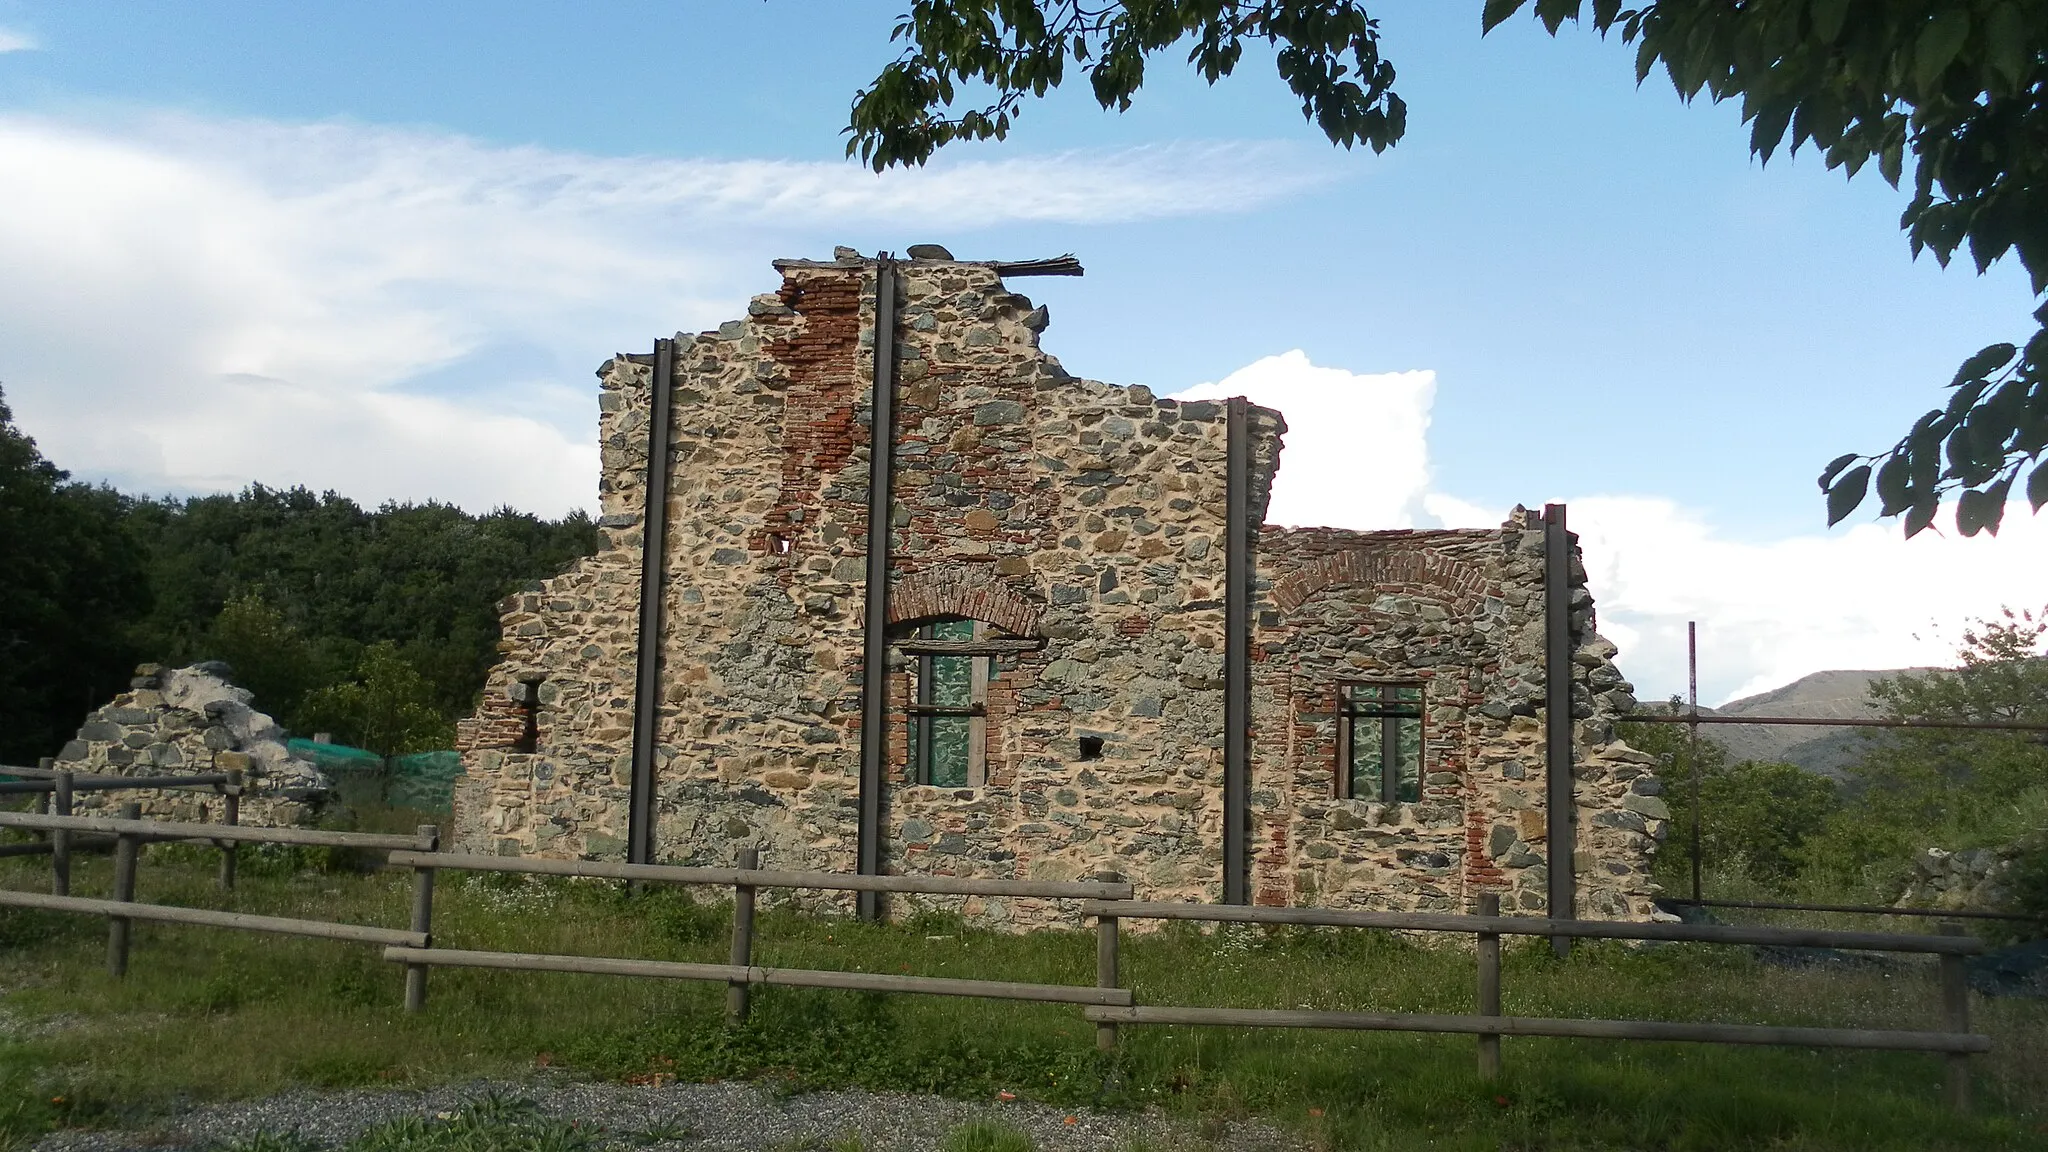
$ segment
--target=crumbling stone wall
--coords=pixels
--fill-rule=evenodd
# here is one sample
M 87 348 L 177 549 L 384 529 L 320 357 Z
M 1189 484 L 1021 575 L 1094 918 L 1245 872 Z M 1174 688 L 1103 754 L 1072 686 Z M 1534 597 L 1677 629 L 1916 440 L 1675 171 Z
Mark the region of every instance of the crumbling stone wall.
M 1329 529 L 1267 528 L 1260 542 L 1261 582 L 1269 587 L 1255 621 L 1254 714 L 1274 720 L 1258 727 L 1254 775 L 1269 785 L 1253 792 L 1257 900 L 1450 912 L 1464 909 L 1476 891 L 1501 891 L 1504 910 L 1542 912 L 1548 904 L 1543 729 L 1536 716 L 1544 698 L 1543 529 L 1541 518 L 1518 508 L 1500 530 L 1355 532 Z M 1669 821 L 1649 757 L 1614 739 L 1612 720 L 1634 706 L 1631 690 L 1610 661 L 1615 649 L 1595 631 L 1583 565 L 1572 564 L 1576 790 L 1575 868 L 1581 913 L 1610 918 L 1651 914 L 1648 862 Z M 1336 797 L 1338 688 L 1344 681 L 1405 678 L 1423 684 L 1424 731 L 1419 800 L 1411 804 Z
M 274 719 L 252 707 L 252 693 L 229 682 L 226 665 L 208 663 L 168 670 L 152 663 L 139 666 L 128 690 L 92 714 L 60 752 L 55 766 L 83 775 L 167 776 L 242 770 L 245 790 L 238 807 L 240 823 L 269 826 L 300 825 L 316 815 L 331 793 L 330 781 L 312 764 L 291 754 Z M 198 821 L 223 817 L 222 799 L 201 790 L 79 792 L 73 806 L 79 814 L 109 814 L 127 802 L 140 802 L 144 818 Z
M 890 768 L 882 840 L 890 871 L 1060 879 L 1107 873 L 1129 876 L 1149 899 L 1221 898 L 1226 409 L 1075 378 L 1037 345 L 1048 317 L 982 264 L 917 259 L 900 265 L 891 565 Z M 720 863 L 757 844 L 767 866 L 852 871 L 856 846 L 875 264 L 847 253 L 832 262 L 778 261 L 784 285 L 714 332 L 676 336 L 659 713 L 657 856 L 686 863 Z M 1498 532 L 1435 534 L 1424 544 L 1322 530 L 1264 531 L 1260 543 L 1253 781 L 1259 898 L 1433 908 L 1486 886 L 1524 890 L 1535 843 L 1472 770 L 1541 772 L 1518 735 L 1529 651 L 1540 698 L 1540 564 L 1524 563 L 1525 523 Z M 457 789 L 458 840 L 470 851 L 611 857 L 625 848 L 651 357 L 619 355 L 599 370 L 604 545 L 596 555 L 504 602 L 504 653 L 478 714 L 460 727 L 466 774 Z M 1315 767 L 1315 684 L 1346 659 L 1422 660 L 1441 648 L 1443 684 L 1429 803 L 1392 817 L 1327 802 L 1331 765 Z M 993 659 L 982 723 L 986 781 L 966 790 L 914 784 L 906 739 L 914 676 L 899 645 L 921 621 L 957 616 L 982 621 L 990 636 L 1031 642 Z M 1380 608 L 1381 589 L 1407 588 L 1445 616 L 1411 652 L 1397 623 L 1371 636 L 1327 636 L 1364 618 L 1406 619 L 1407 608 Z M 1261 524 L 1285 426 L 1278 412 L 1250 408 L 1252 524 Z M 1599 712 L 1588 702 L 1586 802 L 1610 803 Z M 1641 912 L 1640 845 L 1613 848 L 1628 870 L 1603 914 Z M 1058 913 L 1041 903 L 984 900 L 963 907 L 989 922 L 1033 923 Z M 1395 580 L 1351 571 L 1385 546 L 1426 565 Z M 1445 572 L 1477 583 L 1461 591 L 1436 585 Z M 1534 649 L 1520 648 L 1529 619 L 1538 620 Z

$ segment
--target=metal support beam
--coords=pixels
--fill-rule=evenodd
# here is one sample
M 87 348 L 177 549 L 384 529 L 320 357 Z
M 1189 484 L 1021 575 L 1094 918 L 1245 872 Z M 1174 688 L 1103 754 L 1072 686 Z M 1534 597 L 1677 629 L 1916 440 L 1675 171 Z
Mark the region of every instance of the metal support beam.
M 1543 516 L 1545 536 L 1545 686 L 1546 772 L 1548 912 L 1552 919 L 1575 919 L 1575 797 L 1573 775 L 1573 647 L 1570 623 L 1571 599 L 1571 543 L 1564 504 L 1546 505 Z M 1552 937 L 1553 949 L 1559 957 L 1570 953 L 1570 937 Z
M 877 256 L 870 434 L 869 493 L 862 677 L 862 733 L 858 796 L 857 874 L 878 875 L 881 869 L 882 796 L 888 747 L 887 724 L 888 591 L 892 515 L 896 309 L 897 271 L 889 253 Z M 857 908 L 862 919 L 879 919 L 882 910 L 878 892 L 861 891 Z
M 1697 641 L 1696 621 L 1688 621 L 1688 686 L 1689 714 L 1694 720 L 1688 727 L 1687 756 L 1690 779 L 1690 819 L 1689 853 L 1691 898 L 1695 901 L 1702 900 L 1702 841 L 1701 818 L 1702 769 L 1699 756 Z
M 653 861 L 656 805 L 654 770 L 660 702 L 661 641 L 663 630 L 665 594 L 666 491 L 670 466 L 671 411 L 674 382 L 674 341 L 657 340 L 653 358 L 647 462 L 642 521 L 643 546 L 629 817 L 628 861 L 647 864 Z
M 1242 396 L 1227 400 L 1225 655 L 1223 832 L 1223 903 L 1250 904 L 1247 842 L 1249 837 L 1248 774 L 1250 692 L 1249 675 L 1249 614 L 1251 594 L 1251 535 L 1249 519 L 1250 441 L 1248 403 Z

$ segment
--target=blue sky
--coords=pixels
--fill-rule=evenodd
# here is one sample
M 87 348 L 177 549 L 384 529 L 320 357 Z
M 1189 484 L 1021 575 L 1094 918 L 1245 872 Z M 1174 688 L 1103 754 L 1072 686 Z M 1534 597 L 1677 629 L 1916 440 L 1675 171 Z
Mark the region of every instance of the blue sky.
M 1053 308 L 1046 345 L 1076 373 L 1173 392 L 1206 384 L 1286 396 L 1299 428 L 1282 493 L 1300 517 L 1367 527 L 1486 522 L 1514 503 L 1571 500 L 1623 663 L 1649 693 L 1674 689 L 1683 619 L 1703 619 L 1709 697 L 1765 687 L 1810 670 L 1938 659 L 1965 617 L 2036 596 L 2048 538 L 2026 517 L 1997 541 L 1897 541 L 1889 524 L 1823 531 L 1812 476 L 1837 452 L 1884 446 L 1936 397 L 1956 362 L 1982 344 L 2024 331 L 2033 302 L 2016 265 L 1985 276 L 1911 260 L 1896 223 L 1905 198 L 1868 174 L 1849 184 L 1808 156 L 1756 165 L 1733 107 L 1683 106 L 1660 76 L 1637 88 L 1628 48 L 1570 28 L 1554 41 L 1524 19 L 1480 38 L 1476 0 L 1376 3 L 1410 114 L 1408 139 L 1386 155 L 1330 149 L 1256 51 L 1214 90 L 1165 57 L 1129 114 L 1100 113 L 1081 87 L 1030 108 L 1007 143 L 950 149 L 926 172 L 875 179 L 840 160 L 848 98 L 893 54 L 885 37 L 901 2 L 852 2 L 132 4 L 0 0 L 1 114 L 0 378 L 21 421 L 62 465 L 139 490 L 195 491 L 259 481 L 332 487 L 367 500 L 429 497 L 557 512 L 594 499 L 591 368 L 672 329 L 710 327 L 774 284 L 769 258 L 942 241 L 965 258 L 1078 253 L 1088 277 L 1018 285 Z

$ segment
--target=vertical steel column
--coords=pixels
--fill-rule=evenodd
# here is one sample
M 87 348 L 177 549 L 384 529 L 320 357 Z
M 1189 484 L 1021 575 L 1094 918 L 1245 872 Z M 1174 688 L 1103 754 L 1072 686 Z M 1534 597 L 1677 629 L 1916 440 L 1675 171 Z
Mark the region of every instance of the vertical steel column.
M 1702 899 L 1701 767 L 1699 757 L 1699 742 L 1696 622 L 1688 621 L 1688 681 L 1689 687 L 1688 760 L 1690 772 L 1690 799 L 1691 827 L 1689 839 L 1691 898 L 1696 902 Z
M 888 747 L 887 722 L 888 589 L 892 519 L 896 304 L 897 272 L 889 253 L 877 255 L 873 344 L 873 388 L 871 400 L 869 490 L 862 691 L 862 735 L 858 798 L 857 873 L 876 876 L 881 871 L 882 791 Z M 863 891 L 858 896 L 858 913 L 864 920 L 880 918 L 879 892 Z
M 654 855 L 655 811 L 654 758 L 657 744 L 660 701 L 661 644 L 665 598 L 666 491 L 668 484 L 674 363 L 674 342 L 663 338 L 654 345 L 648 450 L 642 521 L 643 547 L 629 815 L 628 861 L 651 864 Z
M 1571 632 L 1570 543 L 1564 504 L 1555 504 L 1544 507 L 1545 557 L 1546 810 L 1549 847 L 1547 866 L 1549 916 L 1558 919 L 1575 919 L 1575 795 L 1573 777 L 1573 648 Z M 1570 937 L 1552 937 L 1553 950 L 1560 957 L 1570 954 Z
M 1250 449 L 1248 403 L 1242 396 L 1227 400 L 1225 655 L 1223 835 L 1223 903 L 1250 904 L 1247 843 L 1249 833 L 1248 788 L 1249 718 L 1249 612 L 1251 596 L 1249 502 Z

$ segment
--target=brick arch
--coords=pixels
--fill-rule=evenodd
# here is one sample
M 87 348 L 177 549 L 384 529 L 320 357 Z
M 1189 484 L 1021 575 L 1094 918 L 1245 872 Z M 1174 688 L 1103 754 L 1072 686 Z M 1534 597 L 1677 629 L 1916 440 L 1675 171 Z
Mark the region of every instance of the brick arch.
M 894 624 L 934 617 L 965 617 L 995 625 L 1017 636 L 1037 637 L 1041 614 L 1039 607 L 1012 589 L 994 580 L 984 566 L 944 564 L 904 575 L 895 581 L 890 590 L 889 623 Z
M 1352 549 L 1315 559 L 1274 582 L 1273 598 L 1284 609 L 1292 611 L 1317 592 L 1341 584 L 1421 586 L 1444 591 L 1453 606 L 1468 612 L 1476 610 L 1488 584 L 1485 572 L 1479 566 L 1425 550 L 1408 549 L 1398 550 Z

